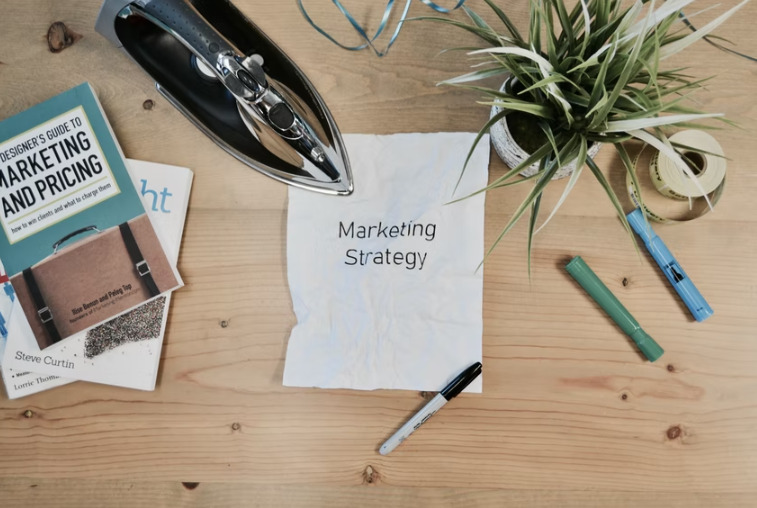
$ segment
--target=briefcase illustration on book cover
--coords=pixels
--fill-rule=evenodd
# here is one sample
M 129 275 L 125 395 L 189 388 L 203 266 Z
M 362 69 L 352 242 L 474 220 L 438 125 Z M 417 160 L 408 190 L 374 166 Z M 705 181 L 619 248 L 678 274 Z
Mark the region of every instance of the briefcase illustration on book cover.
M 38 263 L 10 277 L 18 298 L 41 350 L 75 333 L 82 331 L 144 302 L 169 289 L 175 288 L 179 283 L 146 213 L 133 219 L 102 231 L 93 225 L 71 232 L 52 245 L 51 254 Z

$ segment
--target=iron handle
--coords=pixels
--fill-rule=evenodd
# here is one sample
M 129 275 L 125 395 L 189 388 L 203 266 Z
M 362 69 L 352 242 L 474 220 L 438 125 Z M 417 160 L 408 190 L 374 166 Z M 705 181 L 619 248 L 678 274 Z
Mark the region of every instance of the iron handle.
M 158 20 L 192 47 L 198 56 L 204 59 L 206 63 L 214 67 L 220 53 L 234 53 L 233 47 L 213 29 L 197 10 L 187 2 L 180 0 L 144 0 L 136 4 L 141 6 L 146 13 Z

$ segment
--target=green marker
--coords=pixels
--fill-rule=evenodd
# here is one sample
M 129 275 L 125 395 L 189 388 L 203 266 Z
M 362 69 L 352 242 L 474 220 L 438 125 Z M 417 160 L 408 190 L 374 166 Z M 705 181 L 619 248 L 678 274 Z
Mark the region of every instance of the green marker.
M 634 342 L 651 363 L 661 357 L 664 351 L 640 326 L 630 313 L 597 276 L 580 256 L 575 256 L 566 266 L 567 271 L 607 313 L 616 323 Z

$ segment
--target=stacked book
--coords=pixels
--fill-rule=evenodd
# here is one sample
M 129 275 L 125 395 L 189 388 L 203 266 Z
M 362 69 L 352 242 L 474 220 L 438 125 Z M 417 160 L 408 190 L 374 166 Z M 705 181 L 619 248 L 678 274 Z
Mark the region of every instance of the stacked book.
M 79 380 L 144 390 L 155 388 L 171 293 L 183 284 L 176 267 L 193 176 L 189 169 L 141 161 L 125 159 L 91 86 L 85 83 L 0 123 L 0 286 L 0 367 L 8 398 L 17 398 Z

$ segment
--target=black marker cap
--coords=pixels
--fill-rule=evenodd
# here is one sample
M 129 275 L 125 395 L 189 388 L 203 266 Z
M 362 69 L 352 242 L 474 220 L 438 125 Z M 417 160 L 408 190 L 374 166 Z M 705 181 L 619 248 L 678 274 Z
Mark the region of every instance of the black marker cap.
M 443 397 L 447 400 L 450 400 L 455 397 L 460 393 L 476 378 L 482 373 L 482 365 L 480 362 L 476 362 L 459 375 L 440 392 Z

